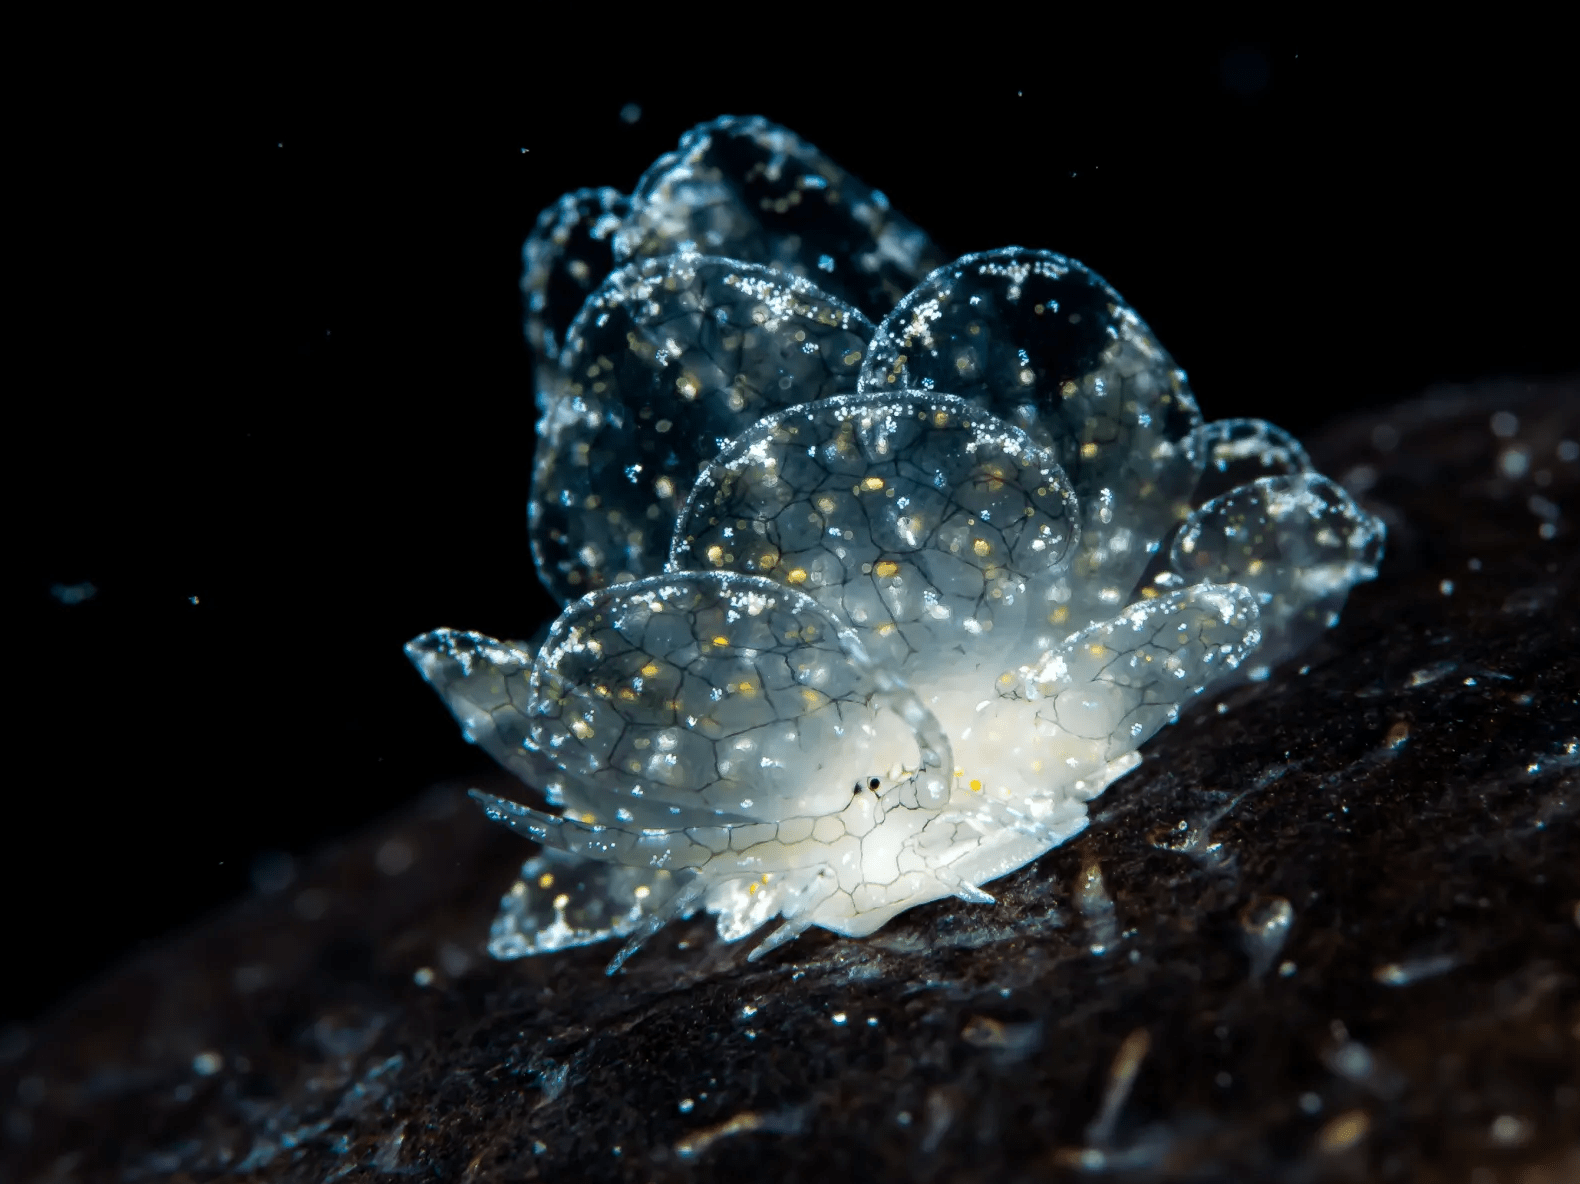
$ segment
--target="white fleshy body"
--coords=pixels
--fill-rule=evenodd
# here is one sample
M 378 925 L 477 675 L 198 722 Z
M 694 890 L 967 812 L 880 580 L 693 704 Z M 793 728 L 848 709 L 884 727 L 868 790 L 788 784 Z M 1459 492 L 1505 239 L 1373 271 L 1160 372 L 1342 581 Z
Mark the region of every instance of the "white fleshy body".
M 756 120 L 722 120 L 695 130 L 644 178 L 628 205 L 583 190 L 547 213 L 527 251 L 537 337 L 558 341 L 561 329 L 544 321 L 559 270 L 583 277 L 595 239 L 574 237 L 578 205 L 621 228 L 596 237 L 630 260 L 590 294 L 545 377 L 531 516 L 533 551 L 546 584 L 570 604 L 537 648 L 444 629 L 413 640 L 407 652 L 477 741 L 560 812 L 476 793 L 491 816 L 545 846 L 504 901 L 490 948 L 502 958 L 627 935 L 613 968 L 669 918 L 706 907 L 728 941 L 784 918 L 754 956 L 814 925 L 861 937 L 903 910 L 946 895 L 991 902 L 982 887 L 1083 829 L 1087 802 L 1140 762 L 1137 748 L 1213 682 L 1265 672 L 1334 621 L 1351 585 L 1376 574 L 1383 527 L 1311 466 L 1297 442 L 1261 420 L 1204 424 L 1181 372 L 1117 293 L 1075 261 L 1011 247 L 935 268 L 926 238 L 791 133 Z M 852 260 L 813 254 L 819 235 L 774 221 L 803 200 L 824 203 L 815 222 L 832 240 L 870 239 Z M 895 303 L 897 274 L 916 286 Z

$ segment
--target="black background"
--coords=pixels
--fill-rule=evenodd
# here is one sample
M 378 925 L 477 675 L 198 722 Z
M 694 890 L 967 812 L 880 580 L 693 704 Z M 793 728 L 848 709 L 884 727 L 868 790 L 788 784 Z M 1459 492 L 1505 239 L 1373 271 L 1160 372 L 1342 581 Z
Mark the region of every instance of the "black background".
M 531 569 L 523 521 L 532 445 L 531 359 L 519 332 L 519 250 L 538 210 L 568 188 L 607 183 L 624 189 L 690 125 L 728 111 L 782 121 L 879 189 L 953 255 L 1018 242 L 1080 257 L 1123 291 L 1187 370 L 1207 417 L 1258 413 L 1303 434 L 1343 412 L 1407 397 L 1435 383 L 1562 373 L 1577 365 L 1572 98 L 1544 41 L 1375 50 L 1350 38 L 1254 41 L 1235 35 L 1138 51 L 1115 29 L 1112 46 L 1071 59 L 1032 52 L 945 69 L 859 67 L 797 83 L 793 60 L 736 71 L 625 71 L 594 86 L 546 52 L 479 83 L 464 70 L 267 70 L 238 79 L 127 76 L 78 88 L 70 111 L 46 96 L 21 114 L 12 183 L 30 209 L 17 230 L 24 276 L 11 388 L 13 527 L 20 535 L 10 736 L 23 758 L 6 798 L 4 881 L 12 967 L 0 1019 L 26 1019 L 125 953 L 247 891 L 261 853 L 308 854 L 442 780 L 488 769 L 406 663 L 400 643 L 439 624 L 526 637 L 551 611 Z M 50 587 L 86 581 L 99 589 L 85 604 L 62 605 Z

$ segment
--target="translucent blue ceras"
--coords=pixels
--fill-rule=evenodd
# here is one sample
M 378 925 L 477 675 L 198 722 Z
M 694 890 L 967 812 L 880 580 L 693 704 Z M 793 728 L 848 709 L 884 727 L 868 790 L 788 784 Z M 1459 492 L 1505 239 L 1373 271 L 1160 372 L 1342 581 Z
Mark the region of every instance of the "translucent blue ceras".
M 927 236 L 815 149 L 765 120 L 725 118 L 692 130 L 625 195 L 579 190 L 546 211 L 525 248 L 529 340 L 540 352 L 540 427 L 530 503 L 530 538 L 541 579 L 568 606 L 539 646 L 442 629 L 413 640 L 406 651 L 476 741 L 559 812 L 476 793 L 491 816 L 544 846 L 504 901 L 490 947 L 503 958 L 626 935 L 611 969 L 670 918 L 707 908 L 727 941 L 784 918 L 753 957 L 815 925 L 859 937 L 909 907 L 944 896 L 991 902 L 982 887 L 1082 830 L 1088 801 L 1139 763 L 1138 747 L 1212 684 L 1265 673 L 1334 622 L 1351 586 L 1376 575 L 1384 526 L 1318 472 L 1288 433 L 1257 419 L 1203 423 L 1183 372 L 1121 296 L 1082 264 L 1047 251 L 1005 248 L 944 263 Z

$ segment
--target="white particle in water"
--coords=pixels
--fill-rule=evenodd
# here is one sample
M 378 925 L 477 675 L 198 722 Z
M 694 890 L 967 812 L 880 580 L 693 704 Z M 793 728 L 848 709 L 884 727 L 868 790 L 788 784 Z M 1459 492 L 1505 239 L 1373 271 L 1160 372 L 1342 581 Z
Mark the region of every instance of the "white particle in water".
M 1507 411 L 1500 411 L 1493 414 L 1490 421 L 1491 430 L 1495 436 L 1501 439 L 1512 439 L 1519 431 L 1519 420 L 1515 415 Z

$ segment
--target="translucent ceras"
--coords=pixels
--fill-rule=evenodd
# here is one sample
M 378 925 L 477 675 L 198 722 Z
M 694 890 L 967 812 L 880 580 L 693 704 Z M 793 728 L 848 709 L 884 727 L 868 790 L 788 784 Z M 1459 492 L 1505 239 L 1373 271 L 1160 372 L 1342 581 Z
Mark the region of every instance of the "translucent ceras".
M 1081 831 L 1088 801 L 1141 761 L 1137 749 L 1209 686 L 1266 673 L 1334 622 L 1351 586 L 1376 575 L 1385 529 L 1312 466 L 1290 435 L 1258 419 L 1204 423 L 1183 372 L 1119 294 L 1082 264 L 1047 251 L 1003 248 L 944 263 L 926 235 L 810 145 L 762 119 L 725 118 L 692 130 L 625 195 L 578 190 L 544 213 L 525 249 L 528 336 L 539 352 L 539 433 L 528 520 L 538 573 L 567 607 L 537 645 L 442 629 L 411 641 L 406 651 L 475 741 L 542 796 L 544 809 L 473 791 L 492 817 L 543 846 L 504 901 L 490 947 L 505 958 L 624 935 L 611 971 L 667 920 L 706 908 L 729 941 L 782 917 L 754 957 L 817 925 L 850 936 L 868 935 L 900 911 L 943 896 L 991 902 L 981 887 Z

